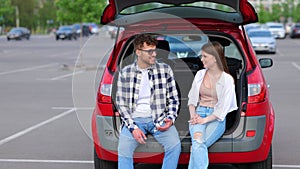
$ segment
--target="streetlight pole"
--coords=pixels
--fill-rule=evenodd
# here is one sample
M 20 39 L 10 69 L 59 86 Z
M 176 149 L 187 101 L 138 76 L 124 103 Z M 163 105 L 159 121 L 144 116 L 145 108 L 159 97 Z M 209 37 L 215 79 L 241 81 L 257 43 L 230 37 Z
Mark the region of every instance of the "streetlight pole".
M 16 8 L 16 12 L 15 10 L 16 14 L 16 27 L 19 27 L 19 23 L 20 25 L 19 21 L 20 23 L 19 18 L 19 9 L 17 5 Z

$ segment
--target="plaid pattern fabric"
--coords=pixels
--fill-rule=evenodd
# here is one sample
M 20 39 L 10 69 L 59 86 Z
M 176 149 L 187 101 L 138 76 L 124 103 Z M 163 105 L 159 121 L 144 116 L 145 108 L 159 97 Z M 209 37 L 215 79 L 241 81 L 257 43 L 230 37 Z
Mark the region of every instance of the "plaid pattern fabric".
M 171 119 L 174 123 L 176 118 L 179 105 L 178 93 L 176 88 L 176 84 L 174 78 L 173 72 L 169 65 L 162 63 L 157 63 L 149 68 L 148 73 L 150 84 L 151 92 L 150 103 L 152 118 L 155 126 L 159 126 L 163 124 L 164 119 L 167 118 Z M 122 120 L 122 124 L 127 126 L 130 131 L 138 128 L 135 123 L 130 114 L 135 110 L 138 97 L 142 73 L 138 69 L 136 62 L 132 64 L 127 66 L 120 71 L 118 79 L 117 87 L 118 87 L 116 95 L 116 104 Z

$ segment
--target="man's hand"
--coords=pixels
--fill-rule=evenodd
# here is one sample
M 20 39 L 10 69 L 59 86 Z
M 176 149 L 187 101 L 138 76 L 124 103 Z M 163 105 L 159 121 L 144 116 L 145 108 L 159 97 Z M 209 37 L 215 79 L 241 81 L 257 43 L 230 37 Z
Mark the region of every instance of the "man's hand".
M 147 139 L 146 135 L 142 132 L 142 129 L 141 131 L 138 127 L 136 130 L 135 128 L 132 132 L 134 138 L 138 143 L 142 144 L 146 144 L 145 140 L 147 140 Z
M 163 120 L 165 121 L 165 125 L 162 127 L 158 127 L 156 128 L 160 131 L 165 131 L 169 129 L 172 125 L 173 124 L 172 120 L 168 119 Z

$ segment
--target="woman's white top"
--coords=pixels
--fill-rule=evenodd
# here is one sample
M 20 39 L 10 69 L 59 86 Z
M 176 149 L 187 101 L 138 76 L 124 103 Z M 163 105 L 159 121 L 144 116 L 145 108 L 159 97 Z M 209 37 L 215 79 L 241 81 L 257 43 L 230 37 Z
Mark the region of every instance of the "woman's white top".
M 213 114 L 217 117 L 219 121 L 223 121 L 228 113 L 234 110 L 238 109 L 237 104 L 236 97 L 234 80 L 231 75 L 225 72 L 223 72 L 220 78 L 217 82 L 216 87 L 217 98 L 218 100 L 215 106 L 214 105 L 214 110 Z M 197 107 L 200 101 L 200 87 L 203 81 L 204 76 L 207 70 L 208 69 L 203 69 L 198 71 L 194 78 L 191 89 L 190 90 L 188 96 L 189 100 L 188 101 L 188 105 L 192 105 L 196 107 Z

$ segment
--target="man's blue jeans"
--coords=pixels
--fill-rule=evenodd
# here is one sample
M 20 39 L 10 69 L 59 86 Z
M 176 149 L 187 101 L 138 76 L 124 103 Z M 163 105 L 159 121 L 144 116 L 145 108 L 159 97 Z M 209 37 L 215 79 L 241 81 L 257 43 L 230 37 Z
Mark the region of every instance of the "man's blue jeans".
M 208 147 L 209 147 L 219 139 L 223 134 L 225 130 L 225 121 L 220 121 L 216 120 L 203 125 L 199 124 L 189 126 L 190 133 L 192 140 L 192 147 L 191 151 L 189 164 L 188 169 L 207 169 L 208 167 L 209 162 L 208 155 Z M 213 108 L 204 107 L 198 106 L 196 110 L 196 113 L 200 115 L 202 117 L 206 117 L 210 115 L 213 111 Z M 195 139 L 194 134 L 198 132 L 202 133 L 202 134 L 201 138 L 196 138 Z
M 181 150 L 181 145 L 178 133 L 174 125 L 170 127 L 167 131 L 163 131 L 163 132 L 155 130 L 155 126 L 152 121 L 152 118 L 136 118 L 135 121 L 138 126 L 145 134 L 149 133 L 153 135 L 156 140 L 163 146 L 165 154 L 164 153 L 164 158 L 163 162 L 162 169 L 176 169 L 177 167 L 179 157 Z M 132 133 L 128 129 L 125 125 L 121 131 L 119 139 L 118 152 L 118 169 L 133 169 L 133 155 L 136 148 L 139 144 L 133 137 Z

